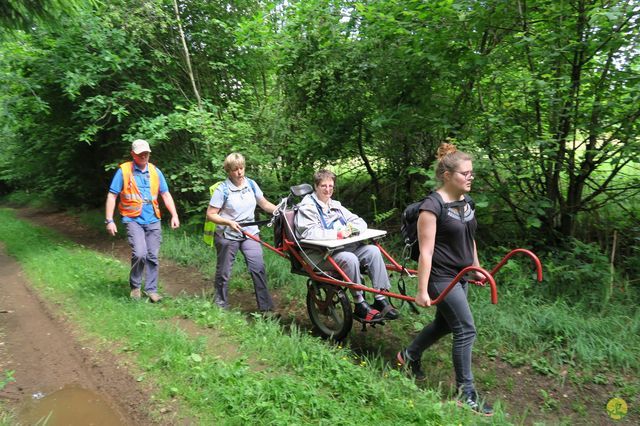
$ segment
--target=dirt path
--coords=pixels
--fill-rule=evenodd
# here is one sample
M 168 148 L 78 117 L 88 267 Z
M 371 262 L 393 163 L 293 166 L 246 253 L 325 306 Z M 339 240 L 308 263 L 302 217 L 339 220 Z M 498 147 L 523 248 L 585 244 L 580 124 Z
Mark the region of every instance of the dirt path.
M 24 276 L 18 264 L 4 252 L 4 247 L 0 247 L 0 329 L 0 371 L 14 371 L 15 382 L 8 384 L 0 393 L 0 400 L 8 401 L 8 405 L 17 411 L 25 422 L 40 397 L 50 395 L 63 389 L 75 399 L 82 397 L 81 390 L 90 391 L 92 400 L 98 399 L 105 404 L 98 413 L 102 419 L 110 418 L 111 425 L 118 420 L 123 424 L 151 424 L 146 403 L 148 396 L 138 385 L 133 377 L 120 364 L 122 360 L 117 360 L 109 353 L 95 351 L 88 345 L 83 347 L 74 336 L 73 326 L 57 315 L 54 307 L 49 306 L 37 296 Z

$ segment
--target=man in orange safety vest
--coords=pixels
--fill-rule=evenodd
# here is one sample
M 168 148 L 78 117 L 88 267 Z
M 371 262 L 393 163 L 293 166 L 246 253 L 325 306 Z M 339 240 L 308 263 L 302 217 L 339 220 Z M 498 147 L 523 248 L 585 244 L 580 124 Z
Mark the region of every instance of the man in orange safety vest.
M 155 303 L 161 300 L 158 290 L 158 272 L 159 266 L 158 257 L 161 241 L 161 215 L 157 196 L 162 198 L 167 209 L 171 215 L 171 228 L 176 229 L 180 224 L 174 201 L 162 172 L 149 161 L 150 147 L 147 141 L 139 139 L 132 143 L 131 153 L 133 160 L 120 165 L 112 181 L 107 195 L 105 221 L 107 232 L 114 237 L 117 232 L 117 226 L 113 219 L 117 198 L 120 197 L 119 210 L 123 224 L 127 230 L 128 241 L 132 249 L 131 266 L 129 281 L 131 298 L 137 300 L 141 298 L 141 288 L 144 275 L 144 291 L 151 302 Z

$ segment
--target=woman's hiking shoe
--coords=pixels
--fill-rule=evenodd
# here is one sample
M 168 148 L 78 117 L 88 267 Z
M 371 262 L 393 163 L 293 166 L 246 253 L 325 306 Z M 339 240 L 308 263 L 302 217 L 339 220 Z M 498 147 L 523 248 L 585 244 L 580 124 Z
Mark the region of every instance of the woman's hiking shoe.
M 384 319 L 390 320 L 394 320 L 400 317 L 398 310 L 393 307 L 387 299 L 375 299 L 374 303 L 373 303 L 372 307 L 380 312 Z
M 488 417 L 493 415 L 493 408 L 487 403 L 479 398 L 478 393 L 474 391 L 472 392 L 463 392 L 457 399 L 457 405 L 461 407 L 468 407 L 474 412 Z
M 413 377 L 418 381 L 422 381 L 426 379 L 426 376 L 421 367 L 421 360 L 411 360 L 408 355 L 405 348 L 396 354 L 396 359 L 399 365 L 408 369 Z
M 355 303 L 354 314 L 357 320 L 367 323 L 373 323 L 382 322 L 383 318 L 380 312 L 376 309 L 372 309 L 366 301 L 359 303 Z

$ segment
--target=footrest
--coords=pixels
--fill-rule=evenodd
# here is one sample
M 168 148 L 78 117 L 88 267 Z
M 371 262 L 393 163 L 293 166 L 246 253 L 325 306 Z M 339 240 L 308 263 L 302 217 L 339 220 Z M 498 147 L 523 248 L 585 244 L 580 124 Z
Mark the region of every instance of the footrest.
M 382 318 L 375 320 L 366 320 L 354 315 L 353 318 L 364 325 L 383 325 L 385 324 L 385 320 L 386 319 Z

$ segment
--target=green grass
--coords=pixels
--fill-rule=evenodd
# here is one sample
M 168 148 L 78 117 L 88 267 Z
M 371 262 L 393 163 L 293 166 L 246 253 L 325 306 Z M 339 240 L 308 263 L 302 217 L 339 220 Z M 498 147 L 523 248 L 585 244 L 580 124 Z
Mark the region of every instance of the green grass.
M 535 281 L 526 258 L 516 257 L 505 265 L 496 276 L 498 285 L 499 304 L 494 306 L 489 303 L 488 289 L 470 287 L 469 295 L 478 331 L 474 352 L 493 358 L 498 357 L 515 367 L 527 365 L 534 371 L 555 381 L 568 381 L 579 387 L 585 382 L 597 384 L 597 377 L 609 377 L 621 373 L 628 378 L 619 385 L 621 391 L 640 388 L 640 382 L 629 378 L 638 376 L 640 361 L 636 355 L 640 350 L 640 312 L 637 308 L 637 295 L 631 286 L 625 286 L 627 292 L 594 305 L 602 289 L 584 285 L 582 299 L 574 296 L 568 304 L 564 292 L 552 287 L 571 285 L 571 281 L 590 283 L 601 281 L 608 271 L 606 264 L 597 264 L 601 256 L 588 253 L 587 259 L 568 259 L 569 253 L 556 259 L 551 257 L 543 258 L 545 280 L 542 284 Z M 421 310 L 421 316 L 412 315 L 405 306 L 402 319 L 385 325 L 391 332 L 387 334 L 369 333 L 364 349 L 365 356 L 378 357 L 382 353 L 389 353 L 404 345 L 427 323 L 433 318 L 434 310 Z M 305 300 L 305 278 L 290 273 L 287 261 L 265 250 L 265 258 L 270 286 L 279 289 L 285 300 Z M 215 250 L 205 249 L 205 256 L 198 254 L 203 250 L 198 237 L 166 232 L 163 249 L 166 256 L 174 258 L 189 252 L 188 258 L 206 258 L 209 263 L 208 271 L 211 275 L 215 270 Z M 451 364 L 449 339 L 424 353 L 423 363 L 429 370 L 429 382 L 433 385 L 450 382 L 453 369 Z M 486 373 L 476 365 L 474 369 L 480 391 L 497 390 L 505 378 L 490 368 Z M 241 260 L 235 263 L 231 287 L 250 289 L 251 281 Z M 498 256 L 483 260 L 483 265 L 494 266 L 508 250 L 497 248 Z M 391 237 L 384 244 L 394 254 L 401 252 Z M 415 280 L 407 279 L 407 287 L 411 293 L 415 287 Z M 270 230 L 266 229 L 262 237 L 271 242 Z M 456 390 L 444 388 L 442 393 L 451 396 Z M 567 265 L 572 265 L 569 275 Z
M 0 400 L 0 426 L 11 426 L 16 424 L 14 413 L 10 410 L 6 408 Z M 9 384 L 16 381 L 13 377 L 14 371 L 10 370 L 8 371 L 0 371 L 0 392 Z M 0 338 L 2 337 L 2 333 L 0 333 Z
M 5 409 L 4 404 L 0 403 L 0 426 L 14 426 L 18 423 L 17 422 L 13 413 L 6 408 Z
M 16 191 L 1 197 L 2 201 L 9 204 L 13 205 L 26 206 L 34 208 L 45 208 L 52 205 L 52 201 L 42 194 L 38 193 L 37 195 L 24 191 Z
M 626 293 L 600 300 L 603 289 L 585 285 L 582 292 L 595 292 L 570 299 L 571 303 L 566 302 L 566 292 L 551 287 L 572 285 L 572 281 L 590 283 L 601 282 L 602 277 L 609 279 L 607 265 L 598 263 L 602 256 L 588 253 L 588 259 L 568 259 L 569 253 L 557 259 L 551 257 L 543 258 L 545 280 L 542 284 L 535 281 L 526 258 L 515 258 L 505 265 L 496 276 L 499 288 L 499 305 L 490 305 L 488 289 L 471 287 L 469 295 L 479 335 L 474 347 L 474 353 L 494 358 L 500 358 L 515 367 L 526 365 L 541 376 L 549 376 L 549 384 L 570 381 L 571 385 L 580 387 L 585 383 L 605 383 L 618 373 L 625 376 L 616 387 L 619 393 L 633 402 L 640 384 L 635 378 L 640 370 L 640 362 L 636 355 L 640 349 L 640 313 L 635 304 L 637 297 L 631 286 L 625 285 Z M 419 329 L 433 318 L 434 310 L 421 310 L 421 316 L 412 315 L 405 307 L 402 319 L 385 325 L 390 333 L 370 333 L 364 338 L 354 329 L 355 339 L 366 339 L 365 346 L 356 349 L 368 357 L 379 358 L 381 353 L 389 353 L 406 344 Z M 305 293 L 304 278 L 290 274 L 288 262 L 265 250 L 265 258 L 271 287 L 279 288 L 286 299 L 304 300 Z M 443 343 L 435 346 L 424 354 L 423 363 L 429 371 L 429 385 L 449 397 L 456 391 L 438 383 L 450 383 L 453 369 L 450 357 L 450 342 L 446 338 Z M 479 359 L 475 364 L 476 383 L 481 392 L 490 390 L 499 394 L 502 386 L 508 387 L 508 380 L 497 369 L 479 369 Z M 240 260 L 235 266 L 232 286 L 250 288 L 251 282 L 243 264 Z M 559 402 L 549 397 L 541 397 L 539 407 L 542 412 L 556 412 Z M 197 237 L 191 237 L 180 250 L 200 250 Z M 483 265 L 494 266 L 508 250 L 494 249 L 501 255 L 483 261 Z M 402 252 L 389 237 L 384 244 L 394 254 Z M 165 244 L 170 248 L 175 234 L 166 235 Z M 411 292 L 415 287 L 415 280 L 408 279 L 407 287 Z M 584 417 L 583 410 L 577 409 L 575 415 Z M 215 249 L 209 258 L 215 260 Z M 594 404 L 587 399 L 581 404 Z M 171 252 L 164 252 L 168 257 L 174 256 Z M 517 416 L 518 421 L 525 420 Z
M 330 345 L 294 328 L 286 332 L 279 323 L 255 318 L 247 319 L 239 313 L 220 311 L 202 297 L 168 299 L 159 305 L 131 302 L 128 297 L 127 266 L 114 259 L 69 243 L 54 233 L 17 220 L 9 210 L 0 210 L 0 237 L 9 253 L 17 259 L 43 297 L 58 303 L 65 314 L 106 349 L 119 351 L 134 359 L 138 380 L 153 383 L 155 391 L 151 397 L 159 406 L 175 400 L 179 403 L 181 415 L 202 424 L 245 424 L 249 422 L 265 424 L 400 424 L 467 424 L 481 422 L 503 424 L 507 421 L 500 412 L 491 420 L 480 419 L 442 400 L 438 392 L 418 389 L 415 384 L 377 358 L 360 357 L 347 349 Z M 177 317 L 191 321 L 204 332 L 204 337 L 194 337 L 171 324 Z M 234 357 L 224 356 L 211 349 L 211 342 L 217 347 L 235 347 L 238 355 Z M 206 333 L 210 329 L 216 330 L 215 339 Z
M 561 285 L 561 278 L 556 275 L 545 268 L 545 283 L 536 283 L 530 276 L 525 264 L 514 264 L 502 270 L 496 277 L 498 284 L 499 304 L 494 308 L 488 303 L 488 299 L 478 291 L 470 292 L 470 300 L 474 308 L 474 316 L 482 335 L 479 344 L 487 349 L 502 353 L 521 354 L 526 362 L 530 363 L 542 357 L 547 358 L 550 370 L 559 369 L 562 365 L 590 370 L 602 370 L 605 366 L 609 369 L 637 373 L 640 369 L 640 360 L 636 355 L 640 350 L 640 312 L 637 308 L 637 295 L 630 291 L 600 304 L 594 308 L 591 302 L 583 303 L 578 299 L 570 303 L 563 297 L 551 297 L 546 293 L 551 285 Z M 589 282 L 585 282 L 583 292 L 590 292 Z M 592 300 L 591 295 L 585 295 L 585 299 Z M 546 265 L 553 261 L 547 258 Z M 497 307 L 499 315 L 495 311 Z

